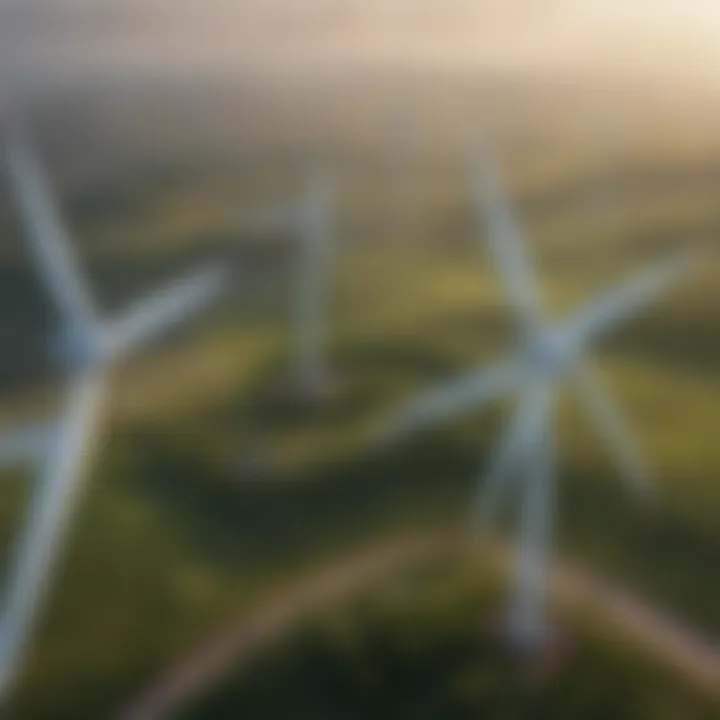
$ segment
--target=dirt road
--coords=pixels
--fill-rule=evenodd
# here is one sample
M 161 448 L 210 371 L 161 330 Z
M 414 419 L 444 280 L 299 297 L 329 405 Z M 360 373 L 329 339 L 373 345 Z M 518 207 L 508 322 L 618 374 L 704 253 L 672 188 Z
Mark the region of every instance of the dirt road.
M 402 538 L 363 550 L 334 562 L 295 581 L 243 613 L 233 625 L 227 627 L 154 683 L 140 697 L 135 699 L 116 716 L 117 720 L 160 720 L 173 718 L 190 701 L 231 673 L 236 673 L 265 647 L 283 636 L 311 615 L 384 577 L 444 552 L 458 548 L 462 538 L 453 532 L 431 536 Z M 557 562 L 550 578 L 550 591 L 554 602 L 560 607 L 591 614 L 621 630 L 625 636 L 652 653 L 657 660 L 671 666 L 689 682 L 706 691 L 720 693 L 720 648 L 703 639 L 674 619 L 653 608 L 650 604 L 595 576 L 586 569 L 568 562 Z M 507 548 L 499 544 L 482 550 L 483 560 L 505 573 L 511 565 L 512 557 Z

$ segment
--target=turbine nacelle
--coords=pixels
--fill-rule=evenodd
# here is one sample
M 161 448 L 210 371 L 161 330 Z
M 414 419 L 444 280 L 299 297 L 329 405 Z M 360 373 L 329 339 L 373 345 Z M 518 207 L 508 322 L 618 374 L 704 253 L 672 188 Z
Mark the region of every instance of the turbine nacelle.
M 48 343 L 49 354 L 52 362 L 68 374 L 80 373 L 95 367 L 103 366 L 108 360 L 108 349 L 100 333 L 87 333 L 74 326 L 65 326 L 58 332 L 54 333 Z
M 526 334 L 521 346 L 521 356 L 529 375 L 536 377 L 541 376 L 550 379 L 563 375 L 579 357 L 580 349 L 575 339 L 566 329 L 552 326 L 547 326 Z

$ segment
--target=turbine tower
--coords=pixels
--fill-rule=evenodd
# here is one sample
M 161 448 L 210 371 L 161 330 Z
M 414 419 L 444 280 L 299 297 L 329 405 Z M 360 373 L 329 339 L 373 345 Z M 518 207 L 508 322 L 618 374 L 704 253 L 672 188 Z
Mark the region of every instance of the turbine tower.
M 333 231 L 334 184 L 332 175 L 326 168 L 315 168 L 309 175 L 305 189 L 298 199 L 289 205 L 274 207 L 257 218 L 252 225 L 263 232 L 289 231 L 296 242 L 296 269 L 291 301 L 293 343 L 292 378 L 293 385 L 304 398 L 318 400 L 323 396 L 329 379 L 328 348 L 330 327 L 332 238 Z
M 132 355 L 196 313 L 218 295 L 226 280 L 221 266 L 210 266 L 150 295 L 117 318 L 107 321 L 101 318 L 84 283 L 69 238 L 65 234 L 53 196 L 25 137 L 13 131 L 7 141 L 7 166 L 9 179 L 36 263 L 61 319 L 60 331 L 51 343 L 54 359 L 60 362 L 68 386 L 59 419 L 45 425 L 19 429 L 0 436 L 0 466 L 31 462 L 37 467 L 39 478 L 31 497 L 28 519 L 12 550 L 0 620 L 0 698 L 6 695 L 21 666 L 49 584 L 53 568 L 58 563 L 72 514 L 78 501 L 99 428 L 108 372 L 115 363 Z
M 525 650 L 541 646 L 548 639 L 549 629 L 546 617 L 546 580 L 556 472 L 556 454 L 553 418 L 557 385 L 566 378 L 580 399 L 596 431 L 616 461 L 622 476 L 636 489 L 649 488 L 649 470 L 623 418 L 593 364 L 585 357 L 587 350 L 620 323 L 626 321 L 670 287 L 690 268 L 690 255 L 666 259 L 554 324 L 546 317 L 524 249 L 522 232 L 501 189 L 501 182 L 488 153 L 473 168 L 478 217 L 485 222 L 487 240 L 493 261 L 502 279 L 518 323 L 519 348 L 511 358 L 475 370 L 412 401 L 385 426 L 381 434 L 386 440 L 411 430 L 482 407 L 506 393 L 516 393 L 518 406 L 492 456 L 477 498 L 481 527 L 485 527 L 513 486 L 522 490 L 521 528 L 508 628 L 511 640 Z
M 329 377 L 328 358 L 330 298 L 330 283 L 333 213 L 333 189 L 327 171 L 316 170 L 312 175 L 305 193 L 297 209 L 297 234 L 299 245 L 298 269 L 295 302 L 296 361 L 295 366 L 296 382 L 302 393 L 311 398 L 321 397 L 326 390 Z

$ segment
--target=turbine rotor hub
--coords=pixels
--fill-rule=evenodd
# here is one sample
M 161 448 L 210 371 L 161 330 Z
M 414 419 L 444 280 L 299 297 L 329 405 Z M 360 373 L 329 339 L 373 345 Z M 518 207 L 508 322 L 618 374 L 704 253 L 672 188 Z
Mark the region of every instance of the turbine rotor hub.
M 75 329 L 66 328 L 54 336 L 50 344 L 50 352 L 52 359 L 60 365 L 64 370 L 73 372 L 90 368 L 102 362 L 104 353 L 99 343 L 95 342 L 94 339 Z
M 531 369 L 544 375 L 555 376 L 565 370 L 575 357 L 575 348 L 566 332 L 553 328 L 548 328 L 533 334 L 526 341 L 525 356 Z

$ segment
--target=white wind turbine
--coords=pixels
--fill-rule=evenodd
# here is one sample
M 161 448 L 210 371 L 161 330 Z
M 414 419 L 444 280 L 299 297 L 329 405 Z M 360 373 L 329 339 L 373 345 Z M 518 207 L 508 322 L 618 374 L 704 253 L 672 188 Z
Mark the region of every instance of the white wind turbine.
M 329 378 L 328 353 L 330 326 L 334 185 L 332 175 L 324 169 L 316 169 L 308 178 L 307 185 L 297 201 L 287 206 L 274 208 L 260 217 L 253 225 L 263 231 L 289 231 L 296 242 L 296 268 L 291 303 L 293 334 L 293 382 L 303 396 L 316 399 L 322 396 Z
M 488 158 L 474 168 L 478 216 L 485 220 L 489 248 L 515 312 L 519 328 L 519 349 L 511 358 L 475 370 L 420 397 L 395 416 L 381 434 L 385 439 L 484 406 L 507 392 L 517 393 L 517 407 L 491 458 L 477 502 L 483 528 L 495 512 L 500 500 L 515 486 L 522 487 L 521 532 L 508 627 L 511 639 L 527 649 L 542 643 L 549 637 L 545 609 L 549 542 L 556 470 L 553 413 L 558 382 L 566 377 L 576 391 L 595 428 L 617 462 L 621 474 L 638 490 L 649 487 L 648 469 L 625 422 L 593 365 L 584 357 L 588 347 L 645 306 L 676 282 L 691 264 L 689 255 L 662 262 L 569 315 L 561 323 L 551 323 L 543 313 L 538 292 L 525 254 L 522 233 L 501 190 L 500 181 Z
M 226 280 L 220 266 L 211 266 L 153 294 L 116 319 L 106 321 L 99 316 L 82 279 L 69 238 L 65 234 L 56 205 L 41 170 L 25 139 L 15 132 L 7 140 L 8 175 L 35 260 L 62 321 L 51 348 L 67 377 L 67 392 L 59 419 L 45 425 L 26 428 L 0 435 L 0 466 L 30 461 L 38 467 L 39 479 L 31 498 L 28 519 L 10 557 L 10 568 L 0 612 L 0 697 L 5 695 L 19 670 L 65 538 L 95 444 L 108 372 L 117 361 L 127 358 L 193 314 L 218 295 Z

